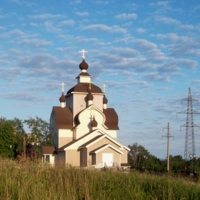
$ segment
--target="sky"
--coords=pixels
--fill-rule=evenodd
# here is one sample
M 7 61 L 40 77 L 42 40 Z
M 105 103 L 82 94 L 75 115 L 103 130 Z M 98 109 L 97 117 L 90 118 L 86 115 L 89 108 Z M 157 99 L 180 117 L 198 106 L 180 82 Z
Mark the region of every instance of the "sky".
M 60 83 L 66 82 L 65 93 L 77 83 L 76 77 L 80 72 L 79 65 L 82 60 L 80 50 L 86 49 L 86 61 L 89 65 L 88 73 L 92 75 L 92 83 L 100 87 L 106 83 L 106 96 L 108 100 L 108 107 L 113 107 L 118 114 L 119 122 L 118 140 L 125 145 L 131 145 L 136 142 L 144 147 L 152 154 L 162 159 L 166 159 L 167 149 L 167 137 L 161 137 L 167 135 L 167 124 L 170 123 L 170 135 L 174 137 L 170 139 L 170 155 L 184 155 L 185 139 L 185 128 L 179 127 L 186 122 L 186 114 L 176 114 L 187 109 L 187 101 L 180 101 L 188 96 L 188 88 L 191 88 L 192 97 L 200 101 L 200 4 L 198 0 L 185 1 L 181 0 L 160 1 L 142 0 L 138 1 L 130 0 L 123 1 L 113 0 L 68 0 L 1 0 L 0 7 L 0 110 L 1 116 L 10 119 L 18 118 L 22 120 L 37 116 L 49 122 L 52 107 L 60 105 L 61 88 Z M 200 156 L 200 129 L 195 127 L 195 135 L 196 157 Z M 200 115 L 194 115 L 194 123 L 200 126 Z M 192 107 L 200 113 L 200 103 L 194 102 Z

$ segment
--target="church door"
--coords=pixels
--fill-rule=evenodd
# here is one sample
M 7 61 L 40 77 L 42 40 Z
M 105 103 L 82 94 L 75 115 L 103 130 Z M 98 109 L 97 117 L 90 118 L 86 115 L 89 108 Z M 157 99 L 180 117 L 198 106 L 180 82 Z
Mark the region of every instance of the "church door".
M 113 166 L 113 154 L 111 153 L 103 153 L 102 156 L 103 163 L 108 166 Z

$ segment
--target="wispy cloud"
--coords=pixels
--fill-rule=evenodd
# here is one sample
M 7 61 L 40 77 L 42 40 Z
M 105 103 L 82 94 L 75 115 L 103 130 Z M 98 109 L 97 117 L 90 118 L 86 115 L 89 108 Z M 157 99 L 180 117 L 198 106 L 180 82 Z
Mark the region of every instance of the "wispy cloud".
M 116 15 L 115 18 L 118 19 L 126 20 L 129 19 L 137 19 L 137 14 L 133 13 L 121 13 L 123 14 Z
M 138 33 L 145 33 L 147 30 L 143 28 L 137 28 L 136 31 Z
M 104 32 L 117 33 L 125 33 L 127 32 L 125 28 L 121 28 L 121 27 L 117 25 L 113 26 L 109 26 L 102 24 L 94 24 L 86 26 L 82 29 L 84 30 L 88 30 L 97 32 L 100 31 Z
M 56 14 L 43 13 L 45 14 L 31 15 L 29 15 L 29 18 L 34 19 L 43 19 L 41 20 L 45 19 L 49 19 L 60 18 L 63 16 L 59 14 L 54 15 Z
M 76 15 L 83 17 L 85 17 L 89 15 L 89 13 L 87 12 L 76 12 Z
M 101 4 L 108 5 L 109 3 L 109 1 L 100 1 L 96 0 L 98 1 L 93 1 L 93 3 L 97 4 Z
M 65 20 L 60 22 L 58 25 L 59 26 L 71 26 L 75 24 L 75 21 L 71 19 L 67 20 Z
M 19 42 L 17 43 L 19 44 L 31 47 L 32 48 L 42 48 L 52 45 L 52 42 L 50 41 L 35 39 L 24 39 Z

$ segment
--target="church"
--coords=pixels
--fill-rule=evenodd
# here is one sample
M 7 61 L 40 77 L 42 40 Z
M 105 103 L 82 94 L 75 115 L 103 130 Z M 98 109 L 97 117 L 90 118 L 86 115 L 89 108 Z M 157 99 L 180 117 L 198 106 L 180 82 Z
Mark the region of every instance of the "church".
M 50 118 L 50 125 L 52 134 L 53 146 L 43 146 L 42 148 L 43 162 L 50 162 L 52 165 L 63 164 L 80 167 L 88 167 L 92 166 L 96 168 L 118 166 L 126 166 L 128 161 L 127 159 L 129 148 L 124 145 L 117 140 L 117 130 L 119 130 L 118 123 L 118 116 L 114 108 L 108 108 L 108 100 L 105 95 L 105 91 L 103 92 L 100 87 L 94 85 L 91 81 L 91 76 L 87 71 L 89 66 L 85 60 L 84 53 L 87 51 L 82 50 L 83 55 L 82 57 L 82 61 L 79 66 L 80 70 L 80 74 L 76 77 L 77 81 L 76 85 L 70 89 L 64 95 L 64 83 L 62 83 L 62 94 L 60 98 L 60 106 L 53 106 Z

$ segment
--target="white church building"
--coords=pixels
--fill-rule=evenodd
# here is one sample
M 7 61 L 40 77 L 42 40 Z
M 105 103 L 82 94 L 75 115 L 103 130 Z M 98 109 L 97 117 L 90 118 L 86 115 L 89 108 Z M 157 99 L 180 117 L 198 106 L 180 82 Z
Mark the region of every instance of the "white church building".
M 97 86 L 91 82 L 91 75 L 87 73 L 88 68 L 88 64 L 86 63 L 83 50 L 82 61 L 79 66 L 81 73 L 76 77 L 77 81 L 77 84 L 69 90 L 65 96 L 64 91 L 64 83 L 62 83 L 62 94 L 60 98 L 60 106 L 53 106 L 50 118 L 50 125 L 52 133 L 53 145 L 52 147 L 42 147 L 43 160 L 49 162 L 54 165 L 61 164 L 83 167 L 96 166 L 94 167 L 113 166 L 126 166 L 128 161 L 127 159 L 129 148 L 124 145 L 117 140 L 117 130 L 119 130 L 118 123 L 118 116 L 114 108 L 109 108 L 107 99 L 104 92 Z

